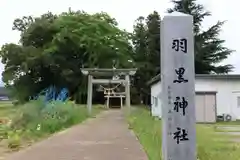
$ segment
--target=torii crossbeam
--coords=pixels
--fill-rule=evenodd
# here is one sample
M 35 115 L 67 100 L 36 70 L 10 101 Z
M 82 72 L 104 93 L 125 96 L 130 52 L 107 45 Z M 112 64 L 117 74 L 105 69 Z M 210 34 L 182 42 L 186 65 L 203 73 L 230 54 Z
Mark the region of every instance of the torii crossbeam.
M 100 68 L 82 68 L 81 70 L 83 74 L 88 76 L 88 90 L 87 103 L 88 113 L 91 114 L 92 110 L 92 89 L 93 84 L 121 84 L 119 83 L 125 84 L 125 89 L 126 105 L 129 109 L 130 110 L 131 103 L 130 92 L 130 76 L 132 76 L 136 73 L 137 69 L 136 68 L 126 69 L 118 69 Z M 117 76 L 123 76 L 126 78 L 124 79 L 97 79 L 93 77 L 97 77 L 98 76 L 106 76 L 110 77 Z

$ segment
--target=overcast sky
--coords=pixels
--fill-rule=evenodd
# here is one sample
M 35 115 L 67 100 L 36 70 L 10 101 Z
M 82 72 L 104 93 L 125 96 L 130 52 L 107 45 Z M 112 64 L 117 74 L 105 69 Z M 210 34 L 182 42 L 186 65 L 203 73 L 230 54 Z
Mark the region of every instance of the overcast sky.
M 102 11 L 106 12 L 116 19 L 119 23 L 120 28 L 127 29 L 128 31 L 132 31 L 132 27 L 134 22 L 138 16 L 145 16 L 154 10 L 158 11 L 162 18 L 166 11 L 166 9 L 172 6 L 169 0 L 123 0 L 119 1 L 113 0 L 67 0 L 63 1 L 57 0 L 43 0 L 39 1 L 27 0 L 1 0 L 0 5 L 1 6 L 0 13 L 1 24 L 0 35 L 0 45 L 11 42 L 17 43 L 19 40 L 19 33 L 11 30 L 14 19 L 30 15 L 37 16 L 50 11 L 54 13 L 60 13 L 68 10 L 69 6 L 74 10 L 83 10 L 90 13 L 98 12 Z M 240 11 L 238 5 L 237 0 L 225 1 L 227 0 L 199 0 L 199 2 L 205 5 L 206 9 L 212 12 L 212 17 L 206 19 L 203 25 L 206 28 L 214 24 L 219 20 L 227 20 L 226 24 L 223 26 L 222 31 L 220 37 L 226 41 L 225 45 L 231 49 L 237 51 L 231 55 L 224 63 L 229 63 L 234 65 L 235 69 L 233 73 L 240 74 L 240 62 L 238 65 L 237 63 L 240 59 L 240 45 L 238 39 L 240 36 L 240 22 L 237 17 L 237 15 L 240 15 Z M 0 73 L 3 69 L 2 63 L 0 66 Z

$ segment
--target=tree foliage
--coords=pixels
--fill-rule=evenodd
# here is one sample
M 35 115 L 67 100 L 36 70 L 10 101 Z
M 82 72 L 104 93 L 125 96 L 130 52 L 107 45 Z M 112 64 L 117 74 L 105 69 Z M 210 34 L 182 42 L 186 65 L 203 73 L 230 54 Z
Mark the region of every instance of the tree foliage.
M 206 30 L 202 30 L 202 22 L 206 16 L 211 16 L 211 13 L 205 10 L 204 6 L 196 3 L 196 0 L 173 0 L 174 7 L 168 10 L 169 13 L 176 11 L 181 12 L 188 14 L 193 15 L 194 20 L 195 52 L 195 72 L 199 74 L 207 74 L 214 73 L 218 74 L 223 73 L 227 73 L 231 71 L 233 67 L 232 65 L 220 65 L 220 63 L 228 57 L 233 51 L 227 48 L 222 44 L 226 41 L 219 39 L 219 34 L 222 26 L 225 22 L 219 22 Z M 155 10 L 153 13 L 149 14 L 146 18 L 142 16 L 138 18 L 134 27 L 133 37 L 134 53 L 134 58 L 138 67 L 138 71 L 135 77 L 135 84 L 138 91 L 141 97 L 145 97 L 149 95 L 151 89 L 145 83 L 160 72 L 160 26 L 160 16 Z M 142 90 L 145 91 L 142 96 Z
M 146 83 L 153 77 L 160 73 L 160 40 L 160 23 L 161 19 L 159 14 L 155 11 L 145 17 L 141 16 L 137 19 L 133 27 L 134 31 L 131 34 L 119 29 L 116 20 L 103 12 L 101 13 L 89 14 L 83 11 L 74 12 L 70 10 L 59 15 L 49 12 L 38 17 L 26 16 L 16 19 L 13 24 L 13 30 L 17 30 L 22 34 L 18 45 L 12 43 L 3 45 L 0 54 L 2 62 L 5 66 L 3 74 L 3 81 L 17 99 L 24 101 L 28 100 L 29 96 L 35 95 L 48 86 L 54 85 L 58 88 L 65 87 L 69 89 L 71 98 L 76 99 L 80 98 L 80 102 L 86 102 L 86 87 L 87 89 L 86 77 L 82 75 L 80 68 L 112 68 L 113 62 L 116 68 L 138 67 L 136 75 L 132 79 L 132 85 L 131 89 L 133 102 L 138 103 L 142 101 L 145 103 L 149 102 L 150 87 Z M 195 69 L 196 73 L 218 73 L 227 73 L 232 70 L 233 66 L 229 65 L 220 65 L 220 63 L 230 55 L 233 51 L 223 46 L 225 41 L 218 38 L 223 22 L 219 22 L 206 30 L 202 30 L 202 22 L 206 16 L 211 16 L 210 12 L 206 11 L 203 5 L 197 4 L 195 0 L 173 0 L 174 7 L 168 10 L 169 13 L 176 11 L 193 15 L 194 21 L 195 51 Z M 134 63 L 129 63 L 130 58 Z
M 129 39 L 129 35 L 127 32 L 120 30 L 117 26 L 117 21 L 105 13 L 98 13 L 91 15 L 81 11 L 74 12 L 70 10 L 70 11 L 59 15 L 55 15 L 51 13 L 46 13 L 39 17 L 24 17 L 21 19 L 15 19 L 13 29 L 20 31 L 21 35 L 20 44 L 5 44 L 2 48 L 0 54 L 2 58 L 2 63 L 6 65 L 3 74 L 3 80 L 8 87 L 13 91 L 13 94 L 22 100 L 27 100 L 29 96 L 35 95 L 43 89 L 51 85 L 55 85 L 57 87 L 67 87 L 70 91 L 72 95 L 78 92 L 86 93 L 86 82 L 81 72 L 80 68 L 85 67 L 92 67 L 107 68 L 112 67 L 112 61 L 115 60 L 117 62 L 116 67 L 128 67 L 130 64 L 126 61 L 131 58 L 132 48 Z
M 219 39 L 219 34 L 221 30 L 221 28 L 224 23 L 223 21 L 219 21 L 208 29 L 206 30 L 202 30 L 202 23 L 204 19 L 208 16 L 211 16 L 211 13 L 208 11 L 206 11 L 203 5 L 197 3 L 196 0 L 172 0 L 174 6 L 173 8 L 168 10 L 169 13 L 176 11 L 188 14 L 193 15 L 194 23 L 195 45 L 195 72 L 199 74 L 217 73 L 217 74 L 230 72 L 233 68 L 233 66 L 228 64 L 229 65 L 220 65 L 220 61 L 221 62 L 227 58 L 233 51 L 223 46 L 225 40 L 223 40 Z
M 146 102 L 150 99 L 146 98 L 149 96 L 150 90 L 149 86 L 146 84 L 151 78 L 160 73 L 160 16 L 155 10 L 154 12 L 150 14 L 145 18 L 141 16 L 136 20 L 136 24 L 134 26 L 133 38 L 134 52 L 134 59 L 137 65 L 138 70 L 135 76 L 134 82 L 140 97 L 145 102 Z

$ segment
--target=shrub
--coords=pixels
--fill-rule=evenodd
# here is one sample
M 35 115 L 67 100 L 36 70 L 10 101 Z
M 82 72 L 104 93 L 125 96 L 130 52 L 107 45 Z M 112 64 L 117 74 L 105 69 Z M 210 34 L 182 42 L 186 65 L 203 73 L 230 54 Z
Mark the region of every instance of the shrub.
M 65 103 L 57 101 L 50 103 L 42 110 L 41 117 L 41 122 L 38 123 L 41 125 L 41 130 L 45 132 L 53 133 L 54 132 L 70 126 L 79 122 L 87 118 L 87 114 L 86 109 L 78 106 L 70 102 L 65 102 Z
M 19 108 L 18 114 L 15 115 L 13 119 L 12 126 L 13 129 L 25 128 L 30 124 L 37 123 L 39 120 L 40 122 L 41 112 L 44 107 L 44 103 L 42 99 L 37 99 L 39 100 L 34 100 L 29 102 L 25 104 Z
M 6 125 L 0 125 L 0 141 L 7 138 L 7 134 L 8 128 Z
M 46 105 L 43 98 L 39 98 L 41 99 L 31 101 L 23 105 L 18 107 L 18 111 L 16 115 L 12 118 L 12 124 L 8 130 L 4 129 L 3 134 L 0 127 L 0 137 L 7 137 L 8 147 L 12 149 L 15 149 L 19 147 L 22 140 L 27 140 L 27 142 L 36 140 L 46 135 L 56 132 L 73 125 L 79 123 L 84 120 L 88 117 L 87 109 L 70 101 L 63 102 L 59 101 L 52 101 Z M 94 107 L 94 113 L 100 111 L 101 106 L 96 106 L 98 107 Z
M 21 108 L 20 112 L 13 120 L 13 129 L 26 128 L 30 129 L 31 130 L 39 130 L 42 132 L 52 133 L 72 125 L 78 123 L 87 118 L 87 110 L 84 108 L 69 101 L 66 102 L 54 101 L 46 105 L 44 104 L 42 100 L 36 100 L 30 102 L 26 104 Z

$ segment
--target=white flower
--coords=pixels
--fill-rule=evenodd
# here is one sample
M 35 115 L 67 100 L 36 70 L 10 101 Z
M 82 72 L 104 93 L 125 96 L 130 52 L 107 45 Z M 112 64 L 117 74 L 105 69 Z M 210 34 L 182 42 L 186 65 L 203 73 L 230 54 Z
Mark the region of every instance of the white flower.
M 37 131 L 41 130 L 41 125 L 39 123 L 37 126 Z

